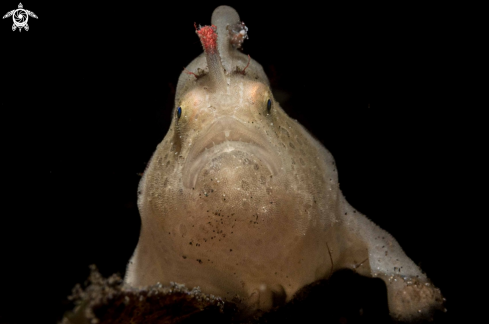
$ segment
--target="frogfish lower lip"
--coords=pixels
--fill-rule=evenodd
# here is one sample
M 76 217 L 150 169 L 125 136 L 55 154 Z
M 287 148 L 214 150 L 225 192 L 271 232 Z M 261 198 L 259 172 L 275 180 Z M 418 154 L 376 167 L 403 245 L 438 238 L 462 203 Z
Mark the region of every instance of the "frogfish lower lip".
M 274 176 L 278 173 L 281 167 L 281 160 L 277 154 L 275 148 L 271 145 L 267 139 L 264 131 L 257 131 L 250 128 L 241 122 L 232 117 L 221 117 L 209 126 L 195 142 L 186 158 L 184 166 L 182 170 L 182 177 L 183 185 L 187 188 L 191 188 L 195 187 L 196 180 L 201 170 L 212 157 L 225 152 L 229 152 L 235 150 L 243 151 L 254 155 L 263 162 Z

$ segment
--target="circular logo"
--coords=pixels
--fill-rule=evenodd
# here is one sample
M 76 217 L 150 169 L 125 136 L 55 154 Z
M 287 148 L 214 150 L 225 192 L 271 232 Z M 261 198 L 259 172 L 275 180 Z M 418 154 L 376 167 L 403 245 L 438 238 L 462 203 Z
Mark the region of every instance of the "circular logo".
M 14 24 L 18 27 L 24 27 L 27 23 L 28 19 L 28 15 L 26 11 L 23 9 L 16 9 L 13 15 Z

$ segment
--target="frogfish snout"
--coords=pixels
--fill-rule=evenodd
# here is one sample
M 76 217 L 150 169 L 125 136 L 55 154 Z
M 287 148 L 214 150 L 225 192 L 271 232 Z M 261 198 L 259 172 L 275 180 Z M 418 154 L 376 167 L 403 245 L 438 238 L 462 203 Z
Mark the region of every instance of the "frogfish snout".
M 272 176 L 276 176 L 281 171 L 281 161 L 276 149 L 270 142 L 265 131 L 260 129 L 253 128 L 247 125 L 233 117 L 226 116 L 217 119 L 196 139 L 186 158 L 185 164 L 182 170 L 182 175 L 183 185 L 187 188 L 194 188 L 197 184 L 197 180 L 200 176 L 204 176 L 208 175 L 210 171 L 219 172 L 221 177 L 226 177 L 235 174 L 240 173 L 245 165 L 250 165 L 256 169 L 255 173 L 259 171 L 261 165 L 265 170 L 260 171 L 267 173 Z

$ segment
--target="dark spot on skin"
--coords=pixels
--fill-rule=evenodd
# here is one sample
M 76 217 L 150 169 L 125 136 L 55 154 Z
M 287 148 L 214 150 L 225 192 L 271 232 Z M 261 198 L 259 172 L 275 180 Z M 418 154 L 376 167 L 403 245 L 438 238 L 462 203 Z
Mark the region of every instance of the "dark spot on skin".
M 288 137 L 290 137 L 290 135 L 288 131 L 284 128 L 281 128 L 281 130 L 282 134 L 283 134 Z
M 195 260 L 199 262 L 199 264 L 202 264 L 202 260 L 200 259 Z
M 185 256 L 181 256 L 184 258 L 182 259 L 186 259 L 188 257 Z

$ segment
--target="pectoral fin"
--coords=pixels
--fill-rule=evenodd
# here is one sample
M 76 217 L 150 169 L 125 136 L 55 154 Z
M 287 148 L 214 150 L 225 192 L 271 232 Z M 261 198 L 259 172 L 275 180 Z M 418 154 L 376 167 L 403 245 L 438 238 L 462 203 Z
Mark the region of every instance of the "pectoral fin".
M 382 278 L 387 287 L 389 311 L 393 318 L 402 321 L 410 321 L 420 319 L 429 319 L 435 310 L 444 310 L 443 303 L 444 299 L 439 289 L 435 287 L 421 270 L 404 252 L 394 237 L 371 221 L 353 208 L 344 199 L 341 210 L 342 238 L 344 253 L 346 257 L 342 258 L 339 267 L 352 269 L 365 276 Z M 360 257 L 366 259 L 359 261 Z

